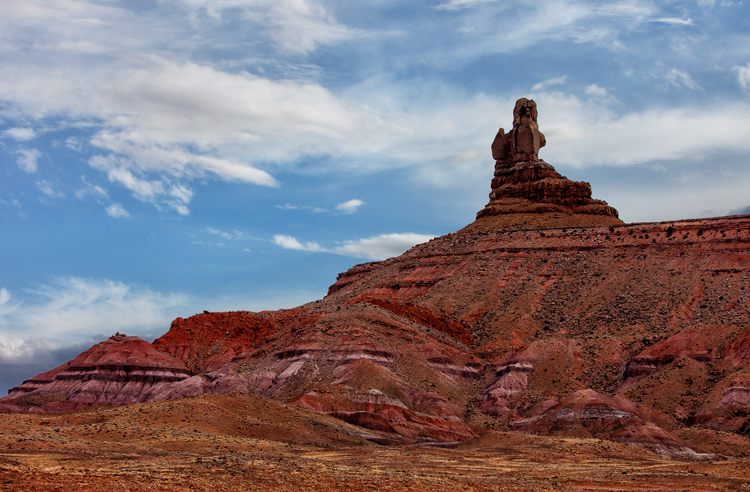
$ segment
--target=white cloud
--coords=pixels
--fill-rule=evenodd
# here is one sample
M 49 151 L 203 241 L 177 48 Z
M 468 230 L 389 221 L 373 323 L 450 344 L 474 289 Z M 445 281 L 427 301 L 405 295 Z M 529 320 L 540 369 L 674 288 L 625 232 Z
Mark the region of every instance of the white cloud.
M 14 297 L 6 288 L 0 288 L 0 389 L 11 387 L 36 374 L 53 368 L 117 332 L 138 336 L 148 340 L 160 336 L 168 331 L 171 321 L 179 316 L 186 317 L 202 309 L 217 311 L 235 310 L 239 308 L 253 310 L 290 308 L 322 297 L 326 292 L 286 291 L 280 295 L 269 291 L 265 297 L 245 293 L 214 298 L 198 298 L 181 294 L 165 294 L 145 288 L 104 279 L 85 279 L 73 277 L 56 279 L 31 291 L 26 291 Z
M 292 236 L 282 235 L 274 235 L 273 242 L 284 249 L 314 252 L 320 252 L 327 251 L 315 242 L 310 242 L 302 243 Z
M 339 100 L 326 90 L 316 84 L 283 81 L 277 82 L 242 73 L 232 74 L 193 64 L 177 64 L 159 61 L 155 67 L 122 74 L 107 89 L 109 111 L 99 116 L 108 122 L 106 128 L 96 134 L 90 143 L 112 154 L 95 156 L 90 162 L 92 167 L 106 172 L 110 180 L 131 190 L 136 198 L 156 204 L 163 203 L 181 213 L 186 213 L 192 192 L 183 194 L 180 201 L 169 190 L 180 184 L 183 191 L 188 192 L 188 181 L 212 174 L 222 179 L 271 186 L 279 184 L 268 172 L 259 169 L 249 162 L 291 161 L 306 153 L 339 153 L 341 145 L 366 118 L 365 110 Z M 100 108 L 79 108 L 94 115 L 102 112 Z
M 173 318 L 194 313 L 196 301 L 180 294 L 163 294 L 144 288 L 108 280 L 71 277 L 57 278 L 32 290 L 25 290 L 13 295 L 5 288 L 0 289 L 0 385 L 10 387 L 37 373 L 49 370 L 116 332 L 150 338 L 166 333 Z
M 37 172 L 37 163 L 42 154 L 39 150 L 35 149 L 22 149 L 17 151 L 18 156 L 17 163 L 19 168 L 24 171 L 31 174 Z
M 618 103 L 618 101 L 614 96 L 609 93 L 607 89 L 600 86 L 596 84 L 591 84 L 585 87 L 584 92 L 589 98 L 599 104 L 604 105 L 608 105 Z
M 130 218 L 129 212 L 125 209 L 118 203 L 114 203 L 107 207 L 105 209 L 106 214 L 114 218 Z
M 270 0 L 272 8 L 264 20 L 270 23 L 274 28 L 271 32 L 271 37 L 286 51 L 297 53 L 308 53 L 314 50 L 320 45 L 328 45 L 340 42 L 360 35 L 358 31 L 342 25 L 319 4 L 308 0 Z
M 90 159 L 89 163 L 95 168 L 106 172 L 110 181 L 121 185 L 132 192 L 136 199 L 158 205 L 163 203 L 182 215 L 189 215 L 189 210 L 187 206 L 193 197 L 193 191 L 185 185 L 171 182 L 167 176 L 151 180 L 136 176 L 128 167 L 130 161 L 118 159 L 113 156 L 104 157 L 100 156 L 95 156 Z
M 58 345 L 48 340 L 36 338 L 32 339 L 23 339 L 16 337 L 6 337 L 0 333 L 0 362 L 3 363 L 31 360 L 58 348 Z
M 604 98 L 608 96 L 608 93 L 606 89 L 601 87 L 596 84 L 590 84 L 585 89 L 585 94 L 594 97 Z
M 7 301 L 0 305 L 0 326 L 5 337 L 26 339 L 25 334 L 33 333 L 36 338 L 64 344 L 70 342 L 72 338 L 97 334 L 113 334 L 117 331 L 142 334 L 163 333 L 177 314 L 192 312 L 187 297 L 179 294 L 163 294 L 135 286 L 113 281 L 72 277 L 54 279 L 49 283 L 24 292 L 24 301 L 12 305 Z M 5 298 L 10 299 L 10 295 L 6 290 Z
M 692 18 L 662 17 L 663 18 L 658 18 L 653 21 L 655 22 L 675 25 L 680 25 L 691 26 L 695 24 Z
M 363 109 L 345 102 L 315 82 L 265 78 L 245 72 L 232 72 L 206 63 L 172 62 L 166 58 L 186 59 L 174 53 L 162 59 L 152 53 L 164 53 L 165 35 L 180 37 L 184 24 L 153 16 L 161 10 L 138 12 L 106 7 L 79 0 L 52 5 L 42 0 L 6 1 L 0 21 L 0 52 L 7 54 L 26 50 L 35 54 L 0 65 L 0 101 L 4 101 L 3 115 L 37 118 L 57 117 L 72 125 L 83 122 L 97 129 L 90 143 L 105 151 L 101 158 L 109 159 L 111 153 L 132 175 L 145 182 L 158 182 L 166 174 L 172 183 L 188 187 L 191 180 L 209 177 L 275 187 L 278 183 L 262 165 L 292 161 L 302 155 L 334 152 L 340 139 L 346 138 L 364 115 Z M 251 17 L 289 49 L 299 53 L 358 34 L 342 26 L 318 3 L 306 0 L 260 1 L 204 1 L 186 2 L 188 9 L 220 14 L 227 9 L 239 9 Z M 94 64 L 84 55 L 88 50 L 75 49 L 76 57 L 47 56 L 43 46 L 73 45 L 83 40 L 102 46 L 102 55 Z M 249 30 L 257 39 L 240 39 L 237 46 L 258 44 L 258 30 Z M 166 204 L 180 213 L 187 213 L 188 202 Z M 168 193 L 153 193 L 149 199 L 157 205 Z M 16 130 L 8 134 L 23 137 L 30 134 Z M 231 12 L 231 22 L 238 20 L 238 12 Z M 134 190 L 139 199 L 147 199 L 144 194 Z M 222 44 L 216 37 L 205 42 Z M 186 45 L 191 37 L 184 34 Z
M 352 214 L 356 212 L 365 202 L 359 199 L 353 199 L 342 203 L 337 204 L 335 208 L 339 211 L 345 214 Z
M 735 66 L 734 69 L 738 74 L 738 82 L 743 89 L 750 92 L 750 63 L 748 63 L 745 67 L 739 66 Z
M 3 133 L 7 136 L 17 141 L 25 141 L 32 140 L 36 135 L 34 128 L 23 127 L 25 128 L 18 127 L 6 129 Z
M 449 10 L 457 10 L 474 7 L 488 3 L 496 1 L 494 0 L 450 0 L 447 2 L 439 5 L 435 8 Z
M 274 175 L 285 175 L 305 162 L 315 161 L 316 172 L 325 173 L 335 168 L 367 172 L 410 166 L 430 185 L 456 185 L 457 178 L 467 179 L 453 162 L 468 166 L 472 177 L 482 172 L 476 162 L 488 156 L 487 145 L 499 123 L 508 130 L 507 119 L 516 97 L 479 94 L 472 95 L 438 83 L 415 90 L 369 74 L 357 85 L 325 88 L 326 77 L 285 69 L 266 75 L 261 59 L 270 36 L 284 49 L 302 54 L 318 47 L 361 36 L 392 36 L 388 33 L 364 33 L 342 26 L 329 9 L 309 0 L 172 0 L 159 3 L 156 14 L 81 0 L 52 4 L 41 0 L 6 0 L 7 15 L 0 19 L 0 51 L 5 54 L 34 50 L 35 57 L 0 66 L 0 95 L 3 117 L 23 115 L 16 127 L 26 127 L 30 118 L 61 118 L 61 125 L 87 125 L 94 138 L 68 142 L 77 150 L 89 143 L 99 150 L 89 164 L 141 201 L 188 215 L 196 180 L 217 179 L 267 186 L 279 186 Z M 562 40 L 615 45 L 620 33 L 633 32 L 640 23 L 669 19 L 652 3 L 627 0 L 605 3 L 559 0 L 515 8 L 504 3 L 475 0 L 445 0 L 440 6 L 467 29 L 458 33 L 455 52 L 439 51 L 440 58 L 475 60 L 483 54 L 519 50 L 538 43 Z M 566 148 L 556 152 L 550 145 L 545 151 L 567 156 L 567 162 L 589 162 L 580 149 L 600 147 L 591 128 L 600 123 L 613 127 L 632 115 L 612 115 L 604 89 L 592 83 L 584 91 L 598 104 L 596 113 L 578 100 L 577 117 L 569 106 L 565 119 L 555 117 L 548 107 L 540 109 L 542 131 L 565 142 Z M 647 138 L 643 151 L 613 155 L 616 161 L 637 162 L 666 155 Z M 694 91 L 702 87 L 685 71 L 675 69 L 666 76 L 673 85 Z M 534 93 L 564 89 L 567 79 L 563 75 L 534 84 Z M 224 62 L 190 61 L 193 53 L 215 51 L 225 56 Z M 298 68 L 312 63 L 293 54 L 271 62 Z M 713 147 L 713 141 L 700 134 L 686 145 L 699 152 Z M 258 29 L 230 30 L 239 37 L 228 43 L 221 33 L 235 21 Z M 103 54 L 92 64 L 84 40 L 102 46 Z M 750 66 L 737 68 L 739 83 L 750 87 Z M 732 122 L 707 107 L 686 109 L 710 113 L 723 127 Z M 71 56 L 61 57 L 52 47 L 60 44 Z M 742 140 L 729 142 L 729 149 L 745 148 Z M 163 8 L 169 8 L 174 17 L 160 18 Z M 231 49 L 248 54 L 240 60 Z M 612 153 L 597 162 L 612 162 Z M 319 213 L 323 208 L 298 207 Z M 681 109 L 665 107 L 666 114 Z M 141 30 L 140 24 L 158 28 Z
M 343 245 L 335 247 L 332 251 L 337 254 L 362 258 L 378 260 L 382 260 L 399 255 L 417 244 L 423 243 L 433 238 L 435 236 L 412 233 L 395 233 L 391 234 L 385 234 L 373 237 L 356 240 L 345 241 Z
M 750 135 L 750 121 L 746 116 L 750 108 L 749 104 L 735 101 L 713 104 L 707 107 L 650 107 L 646 110 L 615 114 L 607 105 L 594 102 L 585 103 L 576 97 L 558 93 L 535 94 L 540 116 L 540 129 L 547 138 L 547 146 L 540 152 L 540 156 L 554 165 L 586 166 L 591 165 L 633 165 L 653 161 L 674 161 L 687 158 L 697 158 L 713 151 L 750 152 L 750 140 L 742 136 Z
M 590 2 L 578 0 L 558 0 L 514 5 L 509 2 L 491 2 L 454 0 L 442 5 L 445 9 L 465 11 L 461 19 L 464 25 L 463 32 L 472 42 L 461 49 L 460 58 L 479 54 L 512 52 L 551 41 L 563 41 L 568 40 L 578 43 L 591 43 L 619 50 L 624 49 L 619 37 L 620 33 L 630 31 L 640 24 L 650 20 L 659 12 L 651 3 L 629 0 L 614 2 Z
M 393 233 L 355 240 L 344 241 L 341 245 L 330 248 L 324 248 L 315 242 L 309 242 L 303 243 L 291 236 L 279 235 L 274 236 L 274 242 L 285 249 L 313 252 L 322 252 L 373 260 L 381 260 L 400 255 L 405 251 L 413 246 L 430 240 L 435 236 L 412 233 Z

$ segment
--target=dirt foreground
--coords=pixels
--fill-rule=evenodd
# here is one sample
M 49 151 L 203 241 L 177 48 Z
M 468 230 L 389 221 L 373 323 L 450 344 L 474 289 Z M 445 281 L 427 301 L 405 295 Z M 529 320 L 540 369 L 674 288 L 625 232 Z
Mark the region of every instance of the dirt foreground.
M 289 490 L 373 490 L 446 491 L 649 490 L 731 491 L 750 490 L 750 459 L 718 456 L 711 461 L 693 462 L 667 461 L 636 447 L 592 439 L 541 437 L 510 433 L 489 432 L 476 440 L 449 448 L 427 447 L 385 447 L 368 442 L 365 430 L 325 416 L 287 406 L 270 399 L 244 394 L 202 396 L 182 400 L 95 409 L 59 415 L 5 414 L 0 420 L 0 490 L 49 491 L 78 491 Z

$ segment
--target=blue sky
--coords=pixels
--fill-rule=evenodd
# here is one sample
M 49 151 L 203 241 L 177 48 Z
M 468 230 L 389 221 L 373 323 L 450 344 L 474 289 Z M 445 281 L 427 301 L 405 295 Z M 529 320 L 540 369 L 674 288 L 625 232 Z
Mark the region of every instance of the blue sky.
M 338 273 L 357 263 L 397 255 L 415 243 L 462 228 L 487 201 L 493 166 L 489 146 L 499 126 L 510 129 L 512 106 L 518 97 L 534 97 L 548 145 L 539 155 L 571 179 L 591 181 L 595 197 L 607 200 L 629 222 L 725 215 L 750 209 L 750 9 L 741 1 L 623 1 L 606 3 L 578 0 L 527 2 L 480 0 L 391 1 L 245 0 L 4 0 L 0 4 L 0 221 L 0 391 L 60 362 L 117 331 L 152 339 L 168 331 L 170 320 L 206 310 L 256 310 L 289 307 L 322 297 Z

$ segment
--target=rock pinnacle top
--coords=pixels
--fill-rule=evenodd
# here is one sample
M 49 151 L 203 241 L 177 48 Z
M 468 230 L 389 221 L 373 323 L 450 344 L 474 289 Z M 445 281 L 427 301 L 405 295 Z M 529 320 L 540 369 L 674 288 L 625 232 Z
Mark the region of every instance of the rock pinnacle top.
M 465 228 L 464 232 L 477 232 L 504 229 L 530 229 L 554 227 L 619 225 L 623 222 L 618 217 L 618 212 L 603 201 L 591 198 L 591 187 L 589 183 L 572 181 L 561 175 L 550 165 L 538 157 L 539 150 L 546 145 L 546 139 L 539 129 L 537 121 L 538 113 L 536 104 L 532 99 L 521 98 L 516 103 L 513 113 L 513 128 L 506 134 L 503 128 L 499 129 L 491 146 L 495 167 L 494 177 L 491 184 L 490 201 L 477 215 L 477 220 Z

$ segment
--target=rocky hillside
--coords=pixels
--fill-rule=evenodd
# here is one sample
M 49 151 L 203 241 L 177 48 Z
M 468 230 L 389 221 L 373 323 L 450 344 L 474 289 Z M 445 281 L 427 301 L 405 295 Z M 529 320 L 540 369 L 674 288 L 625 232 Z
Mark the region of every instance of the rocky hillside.
M 271 312 L 205 313 L 174 321 L 168 333 L 151 344 L 119 335 L 90 349 L 68 363 L 21 384 L 0 400 L 1 411 L 51 412 L 88 406 L 174 399 L 208 393 L 246 392 L 264 395 L 354 424 L 368 440 L 384 443 L 448 443 L 471 440 L 492 428 L 539 434 L 593 437 L 636 445 L 665 457 L 699 458 L 708 454 L 750 454 L 750 216 L 623 225 L 612 207 L 591 198 L 588 183 L 570 183 L 536 156 L 544 137 L 536 135 L 536 107 L 524 99 L 510 134 L 499 133 L 492 150 L 502 179 L 495 179 L 489 205 L 468 228 L 417 246 L 397 258 L 359 265 L 341 274 L 324 299 L 294 309 Z

